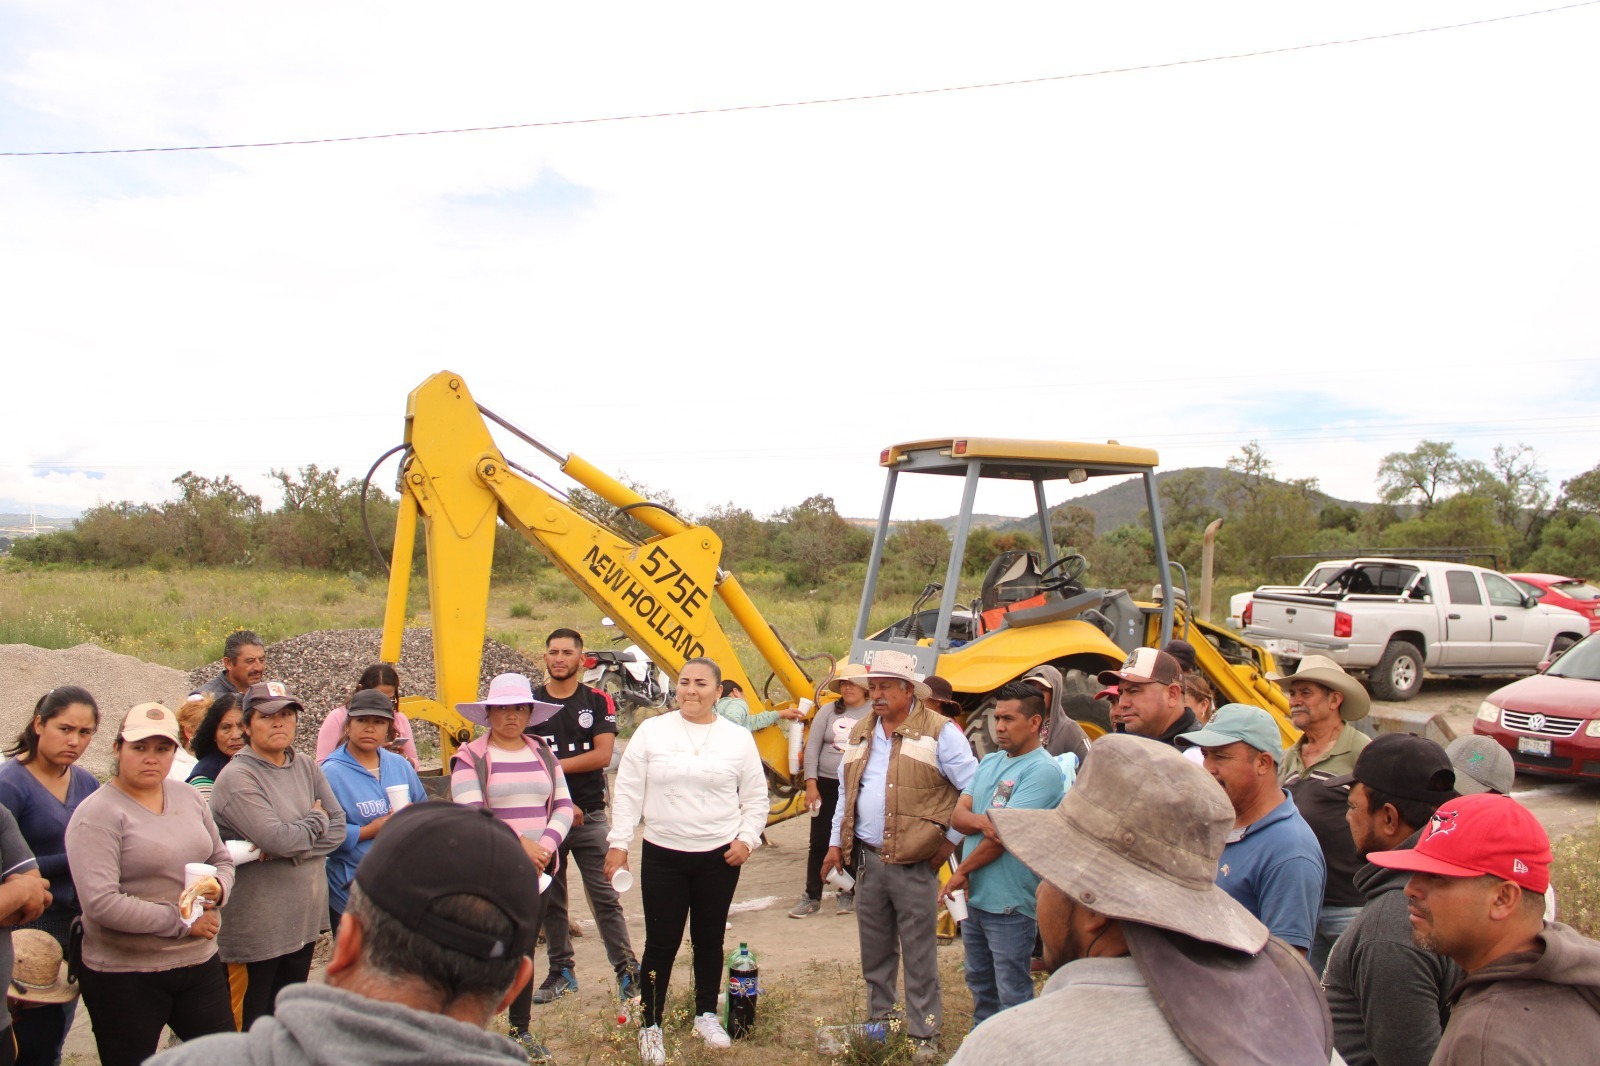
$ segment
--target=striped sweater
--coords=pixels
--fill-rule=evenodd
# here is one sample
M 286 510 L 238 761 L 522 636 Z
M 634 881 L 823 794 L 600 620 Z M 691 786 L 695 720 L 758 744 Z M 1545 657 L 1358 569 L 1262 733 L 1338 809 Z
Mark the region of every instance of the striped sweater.
M 487 806 L 520 836 L 534 841 L 554 855 L 572 826 L 574 807 L 559 762 L 551 755 L 548 761 L 555 771 L 553 783 L 540 750 L 545 745 L 538 738 L 525 736 L 526 748 L 518 752 L 491 747 L 487 733 L 458 750 L 452 764 L 451 787 L 453 800 L 466 806 Z M 477 767 L 480 760 L 487 759 L 489 794 L 486 802 L 481 789 Z

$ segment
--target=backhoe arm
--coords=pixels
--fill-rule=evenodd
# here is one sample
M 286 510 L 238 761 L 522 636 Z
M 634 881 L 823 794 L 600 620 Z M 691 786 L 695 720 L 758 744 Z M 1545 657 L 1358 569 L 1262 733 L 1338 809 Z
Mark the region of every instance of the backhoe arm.
M 432 376 L 408 397 L 406 441 L 411 446 L 400 475 L 401 496 L 381 658 L 398 662 L 415 525 L 419 514 L 425 533 L 437 687 L 436 701 L 413 696 L 402 703 L 407 713 L 439 724 L 446 767 L 456 745 L 470 737 L 470 726 L 453 711 L 456 704 L 478 699 L 497 518 L 520 532 L 671 677 L 692 657 L 707 656 L 742 687 L 751 706 L 783 707 L 812 694 L 814 686 L 732 576 L 720 570 L 721 541 L 712 529 L 689 524 L 645 499 L 575 455 L 561 454 L 490 414 L 492 418 L 557 461 L 566 474 L 657 533 L 641 545 L 598 521 L 509 467 L 461 377 L 446 372 Z M 712 597 L 719 595 L 791 698 L 768 704 L 747 677 L 728 636 L 712 610 Z M 768 728 L 756 736 L 768 767 L 785 767 L 786 747 L 780 731 Z

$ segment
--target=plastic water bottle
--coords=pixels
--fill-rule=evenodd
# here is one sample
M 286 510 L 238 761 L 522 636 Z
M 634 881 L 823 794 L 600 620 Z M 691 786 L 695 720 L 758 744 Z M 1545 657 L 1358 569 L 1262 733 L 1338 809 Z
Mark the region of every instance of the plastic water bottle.
M 816 1045 L 818 1053 L 831 1057 L 843 1054 L 858 1042 L 885 1043 L 889 1034 L 888 1022 L 874 1021 L 864 1023 L 824 1026 L 818 1028 L 816 1035 Z
M 748 1035 L 755 1023 L 759 990 L 757 960 L 746 944 L 741 942 L 737 951 L 728 960 L 728 993 L 726 999 L 726 1012 L 725 1027 L 731 1038 L 740 1039 Z

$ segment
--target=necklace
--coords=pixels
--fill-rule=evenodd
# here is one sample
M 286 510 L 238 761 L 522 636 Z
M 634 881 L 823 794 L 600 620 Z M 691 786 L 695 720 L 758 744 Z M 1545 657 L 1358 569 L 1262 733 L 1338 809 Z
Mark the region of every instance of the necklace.
M 680 711 L 678 719 L 688 742 L 691 747 L 691 754 L 695 757 L 700 757 L 714 727 L 716 721 L 705 723 L 705 730 L 698 744 L 695 743 L 694 736 L 690 730 L 688 721 Z

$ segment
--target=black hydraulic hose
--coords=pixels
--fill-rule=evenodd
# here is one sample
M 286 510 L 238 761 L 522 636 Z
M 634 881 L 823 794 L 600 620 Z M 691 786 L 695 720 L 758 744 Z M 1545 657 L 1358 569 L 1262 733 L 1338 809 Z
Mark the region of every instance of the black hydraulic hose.
M 372 479 L 381 464 L 397 452 L 409 450 L 409 443 L 401 443 L 384 452 L 370 467 L 363 481 L 360 499 L 360 514 L 362 525 L 374 557 L 387 573 L 390 571 L 390 562 L 381 552 L 370 527 L 367 509 L 367 498 Z

